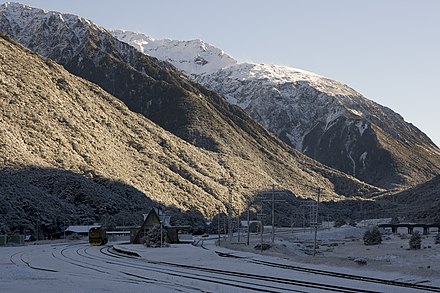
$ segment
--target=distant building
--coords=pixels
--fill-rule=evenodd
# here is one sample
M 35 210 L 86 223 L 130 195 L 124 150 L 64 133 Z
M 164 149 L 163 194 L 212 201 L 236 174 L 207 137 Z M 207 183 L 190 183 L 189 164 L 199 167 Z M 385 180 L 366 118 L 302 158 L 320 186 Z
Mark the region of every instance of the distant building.
M 109 242 L 124 241 L 129 241 L 130 239 L 130 231 L 127 230 L 123 231 L 119 231 L 115 230 L 117 231 L 108 231 L 106 232 L 108 239 Z
M 84 225 L 72 226 L 68 226 L 65 230 L 66 235 L 75 234 L 79 235 L 88 236 L 89 230 L 92 228 L 99 228 L 103 225 L 97 224 L 93 224 L 95 225 Z
M 9 246 L 24 245 L 25 239 L 25 235 L 17 235 L 13 234 L 15 235 L 0 235 L 0 246 Z
M 171 217 L 164 214 L 163 211 L 157 208 L 153 208 L 148 214 L 144 215 L 144 221 L 140 228 L 131 230 L 130 238 L 130 242 L 134 244 L 140 244 L 142 238 L 147 236 L 149 231 L 155 227 L 161 225 L 166 232 L 166 237 L 165 241 L 169 243 L 179 243 L 179 230 L 188 230 L 192 227 L 188 226 L 171 226 Z
M 249 222 L 249 231 L 250 233 L 254 233 L 261 232 L 260 228 L 262 224 L 261 225 L 261 221 L 256 220 L 252 220 L 250 221 Z M 240 221 L 240 225 L 247 230 L 248 228 L 248 221 Z

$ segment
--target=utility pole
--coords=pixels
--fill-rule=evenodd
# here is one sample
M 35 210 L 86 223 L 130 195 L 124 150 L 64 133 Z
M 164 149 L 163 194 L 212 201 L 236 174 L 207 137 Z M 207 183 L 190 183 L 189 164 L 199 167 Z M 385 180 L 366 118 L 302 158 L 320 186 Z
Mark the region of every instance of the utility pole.
M 321 189 L 318 187 L 317 201 L 316 206 L 315 220 L 314 222 L 315 228 L 314 241 L 314 245 L 313 256 L 317 255 L 316 254 L 317 238 L 318 220 L 318 215 L 319 205 Z
M 275 193 L 284 193 L 284 191 L 275 191 L 275 186 L 273 183 L 272 187 L 272 191 L 270 193 L 272 197 L 270 201 L 271 203 L 272 215 L 272 237 L 271 241 L 273 245 L 274 244 L 275 234 L 275 213 L 274 215 L 275 209 L 275 202 L 285 202 L 285 200 L 275 200 Z M 262 200 L 262 202 L 267 202 L 270 200 Z M 265 194 L 264 192 L 263 194 Z
M 313 225 L 315 214 L 316 202 L 312 200 L 307 200 L 301 204 L 303 212 L 303 231 L 305 234 L 306 230 L 307 219 L 306 212 L 306 208 L 310 208 L 309 216 L 308 221 L 310 228 L 310 233 L 313 233 Z
M 303 233 L 307 232 L 306 231 L 306 219 L 305 208 L 305 204 L 302 204 L 303 220 Z
M 237 224 L 238 238 L 237 242 L 240 243 L 240 212 L 238 209 L 237 214 Z
M 160 246 L 162 249 L 163 245 L 163 224 L 161 220 L 160 222 Z
M 250 241 L 250 209 L 248 205 L 247 216 L 247 244 L 249 247 Z
M 233 189 L 229 188 L 228 203 L 228 228 L 229 242 L 232 243 L 233 232 L 232 231 L 232 195 L 232 190 Z
M 165 218 L 162 208 L 162 206 L 160 203 L 157 209 L 158 211 L 159 222 L 160 224 L 160 248 L 164 247 L 163 246 L 163 222 Z
M 220 206 L 218 206 L 218 244 L 220 247 L 220 240 L 221 242 L 220 236 L 221 238 L 220 227 Z
M 223 235 L 224 240 L 225 244 L 227 240 L 227 234 L 226 236 L 227 230 L 227 217 L 228 216 L 224 217 L 223 221 L 224 237 Z
M 275 198 L 275 186 L 273 183 L 272 188 L 272 240 L 272 244 L 274 244 L 275 234 L 275 229 L 274 222 L 275 224 L 274 214 Z
M 263 251 L 263 226 L 264 214 L 262 213 L 258 214 L 257 213 L 257 218 L 259 218 L 260 222 L 260 231 L 261 237 L 260 248 L 261 254 Z

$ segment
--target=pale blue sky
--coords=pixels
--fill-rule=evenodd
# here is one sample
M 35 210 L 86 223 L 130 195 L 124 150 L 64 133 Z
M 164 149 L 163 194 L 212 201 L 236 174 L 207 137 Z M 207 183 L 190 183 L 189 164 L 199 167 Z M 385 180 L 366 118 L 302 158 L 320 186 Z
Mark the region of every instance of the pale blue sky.
M 440 147 L 440 95 L 437 89 L 440 85 L 440 0 L 302 0 L 270 0 L 265 1 L 251 0 L 157 0 L 153 1 L 79 0 L 70 1 L 50 0 L 23 0 L 22 3 L 41 8 L 79 15 L 90 19 L 101 26 L 142 32 L 155 38 L 189 39 L 200 38 L 222 49 L 240 61 L 247 61 L 285 65 L 305 69 L 337 80 L 350 86 L 376 102 L 391 108 L 426 133 Z

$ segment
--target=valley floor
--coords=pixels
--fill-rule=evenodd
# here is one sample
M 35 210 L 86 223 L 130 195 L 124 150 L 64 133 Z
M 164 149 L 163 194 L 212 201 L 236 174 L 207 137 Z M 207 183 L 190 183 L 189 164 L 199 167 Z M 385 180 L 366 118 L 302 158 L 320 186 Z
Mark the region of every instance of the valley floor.
M 281 228 L 276 230 L 275 245 L 270 249 L 262 252 L 254 247 L 261 242 L 261 237 L 253 234 L 250 238 L 251 245 L 247 246 L 243 244 L 227 244 L 222 240 L 222 246 L 235 250 L 253 252 L 263 255 L 277 256 L 304 264 L 337 267 L 345 272 L 365 275 L 382 273 L 384 274 L 393 273 L 405 275 L 402 280 L 413 282 L 431 283 L 440 286 L 440 244 L 435 244 L 436 229 L 428 235 L 422 235 L 422 250 L 409 250 L 409 236 L 404 229 L 395 234 L 387 232 L 382 236 L 383 242 L 379 245 L 365 246 L 362 238 L 367 227 L 360 227 L 342 226 L 344 227 L 323 229 L 318 231 L 318 248 L 314 257 L 313 253 L 314 233 L 309 229 L 293 229 Z M 271 233 L 264 234 L 264 242 L 271 245 Z M 241 236 L 241 242 L 245 241 L 245 237 Z M 361 265 L 359 261 L 367 262 Z M 233 239 L 237 242 L 237 236 Z
M 111 243 L 105 246 L 91 246 L 85 241 L 52 242 L 41 244 L 16 247 L 0 247 L 0 292 L 187 292 L 330 292 L 440 292 L 440 278 L 438 274 L 439 246 L 423 249 L 417 252 L 395 249 L 404 241 L 390 236 L 379 248 L 362 246 L 353 235 L 362 233 L 360 228 L 347 227 L 326 231 L 320 231 L 321 241 L 319 252 L 315 257 L 308 255 L 310 249 L 305 238 L 312 239 L 313 233 L 300 231 L 277 231 L 276 249 L 256 253 L 253 247 L 235 243 L 231 248 L 239 248 L 246 251 L 232 250 L 224 246 L 216 246 L 217 235 L 196 238 L 193 244 L 182 244 L 161 248 L 148 248 L 144 246 L 119 243 Z M 408 266 L 413 266 L 416 272 L 421 264 L 428 266 L 424 259 L 431 254 L 430 268 L 422 269 L 420 274 L 413 274 L 413 270 L 407 271 L 403 264 L 408 260 Z M 350 258 L 365 257 L 368 264 L 361 266 L 357 265 Z M 403 269 L 399 271 L 386 268 L 394 264 Z M 331 240 L 337 236 L 344 237 L 344 241 Z M 250 241 L 257 242 L 258 238 L 253 236 Z M 428 244 L 428 240 L 424 239 L 424 245 Z

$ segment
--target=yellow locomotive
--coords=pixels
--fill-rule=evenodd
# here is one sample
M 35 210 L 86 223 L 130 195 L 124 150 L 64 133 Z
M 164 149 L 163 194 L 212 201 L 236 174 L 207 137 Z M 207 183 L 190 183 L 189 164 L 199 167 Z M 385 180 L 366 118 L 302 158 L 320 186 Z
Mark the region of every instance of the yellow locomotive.
M 108 240 L 105 229 L 101 227 L 94 227 L 90 229 L 88 234 L 89 238 L 89 243 L 92 245 L 98 246 L 101 245 L 105 245 L 108 241 Z

